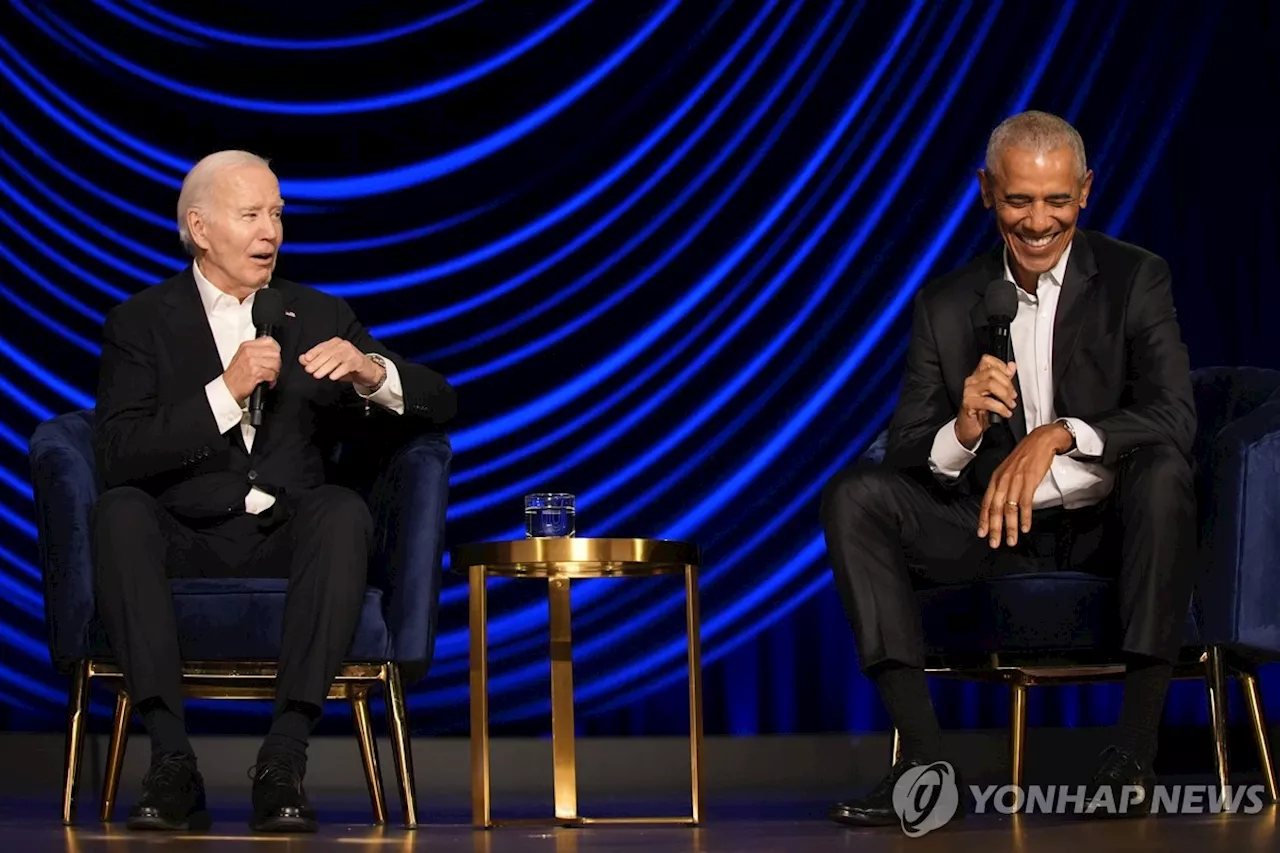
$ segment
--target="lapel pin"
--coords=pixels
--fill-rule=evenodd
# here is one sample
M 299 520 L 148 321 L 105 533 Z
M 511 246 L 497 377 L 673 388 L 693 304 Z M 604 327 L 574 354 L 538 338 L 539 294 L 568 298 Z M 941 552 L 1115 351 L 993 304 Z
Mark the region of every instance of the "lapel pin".
M 285 316 L 292 318 L 296 318 L 296 314 L 292 311 L 285 311 Z

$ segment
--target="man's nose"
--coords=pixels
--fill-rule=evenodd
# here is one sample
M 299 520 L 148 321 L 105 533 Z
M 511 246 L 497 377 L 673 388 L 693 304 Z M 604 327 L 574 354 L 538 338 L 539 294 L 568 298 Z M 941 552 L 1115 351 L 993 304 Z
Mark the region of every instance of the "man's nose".
M 1041 202 L 1036 202 L 1031 207 L 1028 219 L 1028 229 L 1035 234 L 1043 234 L 1052 230 L 1054 220 L 1050 213 L 1047 205 Z

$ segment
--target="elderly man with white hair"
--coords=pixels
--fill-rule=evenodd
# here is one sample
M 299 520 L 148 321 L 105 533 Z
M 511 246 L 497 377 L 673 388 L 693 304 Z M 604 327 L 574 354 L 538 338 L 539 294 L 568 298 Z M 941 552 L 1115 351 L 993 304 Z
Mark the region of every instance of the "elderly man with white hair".
M 128 825 L 134 829 L 191 830 L 210 826 L 204 788 L 184 722 L 178 642 L 169 579 L 282 577 L 288 580 L 274 715 L 253 772 L 252 827 L 262 831 L 313 831 L 317 820 L 303 789 L 307 742 L 354 632 L 364 594 L 373 523 L 360 495 L 325 481 L 320 439 L 352 429 L 372 429 L 371 408 L 427 425 L 444 423 L 455 415 L 455 392 L 441 374 L 394 355 L 372 337 L 343 300 L 274 276 L 283 234 L 280 185 L 265 159 L 243 151 L 223 151 L 202 159 L 185 178 L 178 202 L 178 234 L 195 260 L 180 273 L 116 306 L 106 317 L 96 410 L 95 443 L 103 489 L 96 506 L 92 531 L 98 612 L 152 744 L 152 762 Z M 255 336 L 254 303 L 275 304 L 278 325 L 270 336 Z

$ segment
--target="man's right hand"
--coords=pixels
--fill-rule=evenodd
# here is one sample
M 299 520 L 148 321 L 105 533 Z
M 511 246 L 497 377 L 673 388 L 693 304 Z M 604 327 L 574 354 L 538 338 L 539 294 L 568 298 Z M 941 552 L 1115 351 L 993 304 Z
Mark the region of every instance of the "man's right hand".
M 260 383 L 266 382 L 273 388 L 280 374 L 282 363 L 280 346 L 276 340 L 268 335 L 242 342 L 223 374 L 223 380 L 230 392 L 237 402 L 243 405 Z
M 1016 374 L 1016 364 L 1012 362 L 1007 364 L 990 355 L 984 355 L 977 367 L 964 383 L 962 405 L 955 423 L 956 437 L 963 446 L 971 451 L 990 425 L 989 413 L 994 412 L 1007 419 L 1012 417 L 1017 395 L 1012 379 Z

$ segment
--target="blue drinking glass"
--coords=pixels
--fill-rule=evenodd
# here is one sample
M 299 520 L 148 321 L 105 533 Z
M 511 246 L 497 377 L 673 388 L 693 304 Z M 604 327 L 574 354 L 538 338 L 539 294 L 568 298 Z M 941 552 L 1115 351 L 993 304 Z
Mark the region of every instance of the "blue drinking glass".
M 575 535 L 576 527 L 575 495 L 566 493 L 535 493 L 525 496 L 525 524 L 526 538 L 571 537 Z

